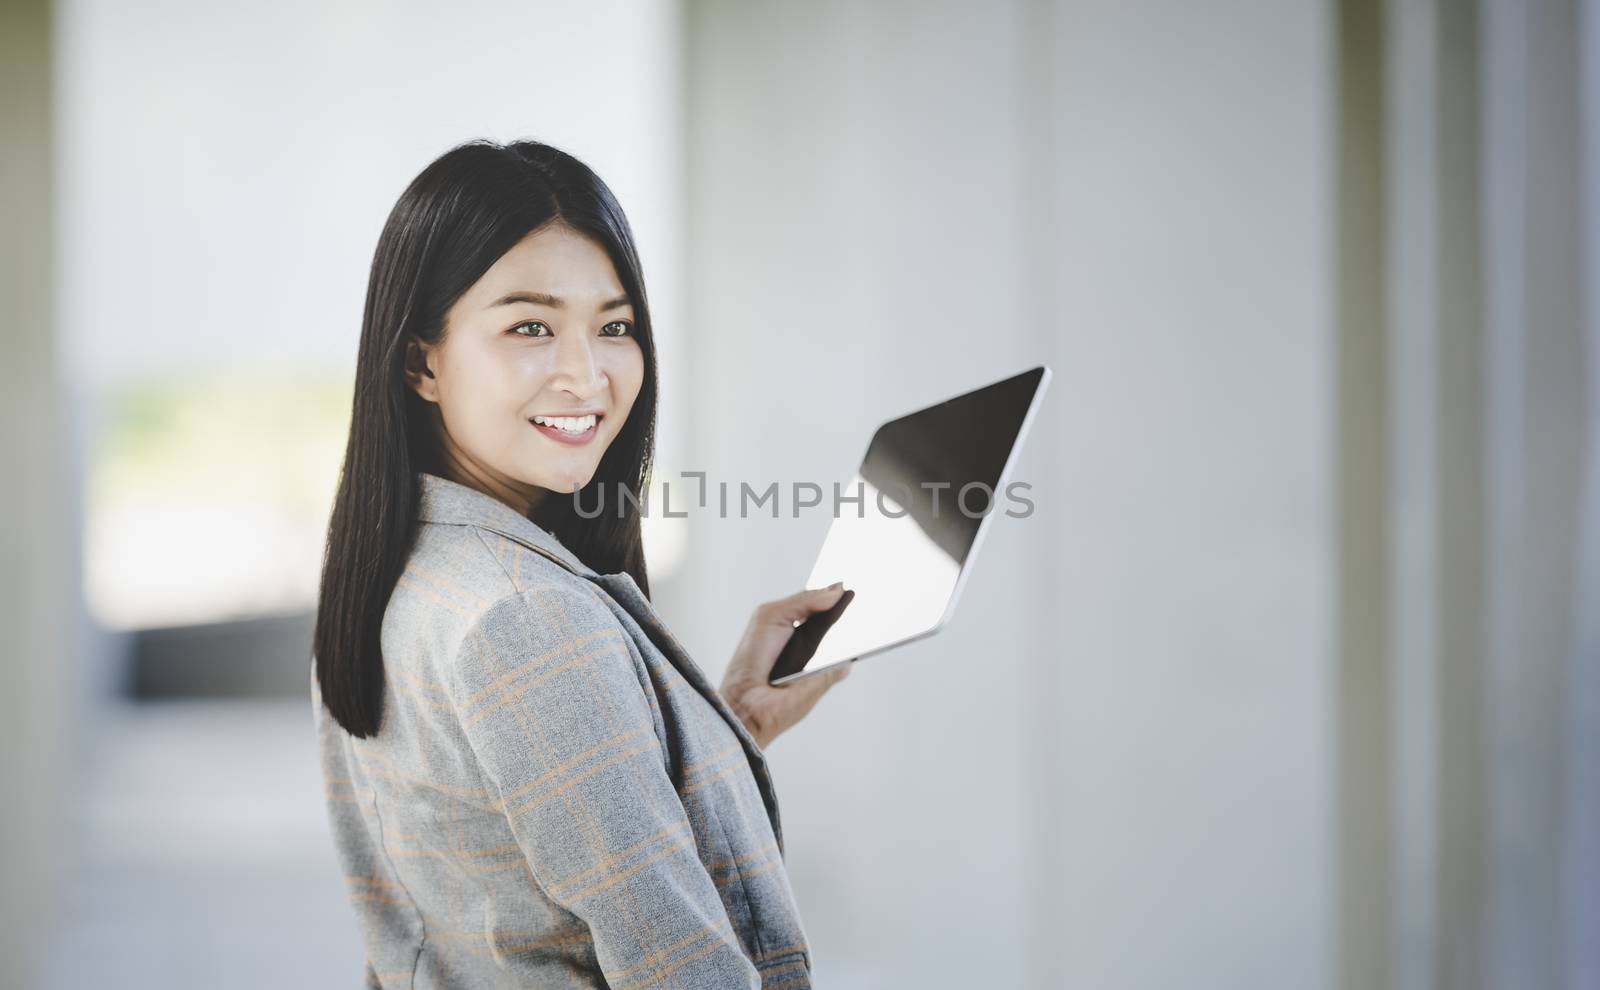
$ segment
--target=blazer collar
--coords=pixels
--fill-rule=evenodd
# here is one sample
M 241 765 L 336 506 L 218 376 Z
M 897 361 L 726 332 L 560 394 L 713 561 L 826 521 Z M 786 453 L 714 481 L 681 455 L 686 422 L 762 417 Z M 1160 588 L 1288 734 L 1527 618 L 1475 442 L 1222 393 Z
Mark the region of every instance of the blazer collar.
M 545 553 L 575 573 L 590 578 L 598 576 L 551 533 L 499 500 L 476 489 L 429 472 L 417 473 L 419 498 L 417 517 L 420 521 L 481 527 Z

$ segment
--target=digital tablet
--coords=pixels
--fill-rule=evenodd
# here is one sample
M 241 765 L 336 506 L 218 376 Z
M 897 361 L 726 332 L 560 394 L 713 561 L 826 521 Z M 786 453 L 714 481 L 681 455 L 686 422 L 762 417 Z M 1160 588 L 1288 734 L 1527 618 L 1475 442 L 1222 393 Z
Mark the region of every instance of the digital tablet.
M 1042 365 L 883 423 L 874 434 L 855 478 L 823 499 L 836 513 L 805 587 L 822 588 L 841 580 L 846 592 L 834 607 L 799 623 L 768 676 L 771 684 L 788 683 L 934 634 L 950 619 L 984 533 L 996 515 L 1027 516 L 1034 508 L 1028 484 L 1009 480 L 1009 471 L 1052 374 Z

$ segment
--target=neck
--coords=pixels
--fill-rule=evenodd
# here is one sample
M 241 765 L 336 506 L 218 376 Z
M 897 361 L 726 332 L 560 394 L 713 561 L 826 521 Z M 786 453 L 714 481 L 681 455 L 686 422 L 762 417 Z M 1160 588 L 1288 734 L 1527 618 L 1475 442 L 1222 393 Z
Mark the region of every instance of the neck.
M 504 503 L 523 516 L 530 519 L 545 493 L 543 489 L 514 480 L 478 464 L 447 442 L 441 445 L 438 474 L 450 480 L 484 493 Z

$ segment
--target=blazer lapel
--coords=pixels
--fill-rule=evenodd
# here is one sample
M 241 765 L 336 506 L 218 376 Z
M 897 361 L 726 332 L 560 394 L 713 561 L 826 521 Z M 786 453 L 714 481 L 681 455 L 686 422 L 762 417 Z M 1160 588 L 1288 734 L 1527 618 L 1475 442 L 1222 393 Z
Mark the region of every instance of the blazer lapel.
M 743 746 L 767 809 L 771 825 L 781 853 L 783 845 L 776 795 L 764 755 L 752 736 L 693 659 L 659 619 L 631 575 L 623 572 L 605 575 L 592 574 L 590 580 L 597 584 L 628 611 L 660 651 L 688 682 L 704 697 L 729 725 Z
M 764 755 L 744 724 L 731 709 L 698 665 L 659 619 L 631 575 L 627 573 L 600 574 L 584 566 L 581 571 L 545 548 L 508 533 L 501 533 L 595 584 L 628 612 L 663 655 L 695 690 L 703 696 L 728 724 L 742 744 L 765 805 L 780 855 L 785 851 L 776 794 Z

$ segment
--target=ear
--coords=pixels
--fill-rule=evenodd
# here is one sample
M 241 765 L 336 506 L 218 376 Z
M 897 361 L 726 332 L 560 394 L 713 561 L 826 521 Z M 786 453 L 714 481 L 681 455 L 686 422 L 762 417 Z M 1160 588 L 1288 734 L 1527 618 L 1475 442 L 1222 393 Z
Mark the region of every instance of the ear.
M 412 336 L 406 343 L 405 362 L 405 378 L 407 385 L 426 401 L 438 403 L 437 383 L 432 367 L 433 359 L 433 350 L 429 345 Z

